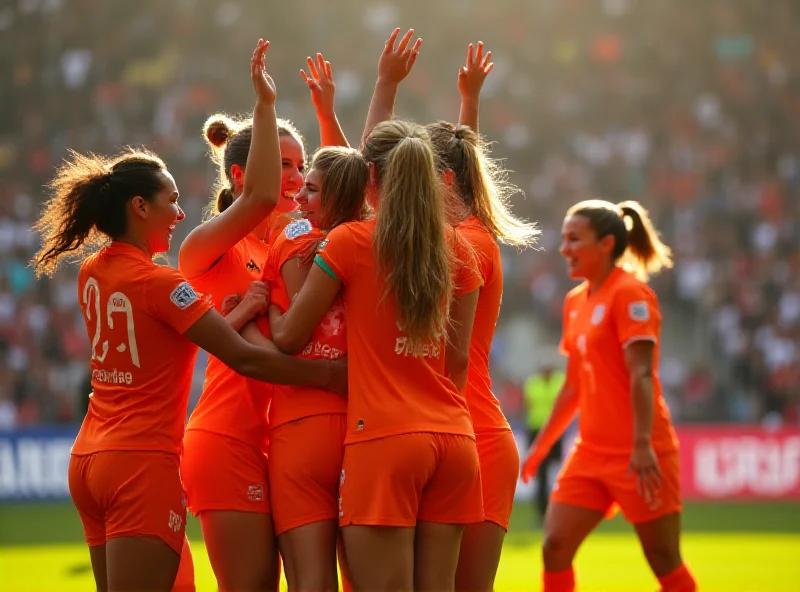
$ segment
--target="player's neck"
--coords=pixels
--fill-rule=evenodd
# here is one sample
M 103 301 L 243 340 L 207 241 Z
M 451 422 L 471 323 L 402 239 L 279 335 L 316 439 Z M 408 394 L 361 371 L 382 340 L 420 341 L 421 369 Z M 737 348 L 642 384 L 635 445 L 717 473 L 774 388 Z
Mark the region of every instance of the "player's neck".
M 586 277 L 589 287 L 589 294 L 592 295 L 598 291 L 616 268 L 616 266 L 612 263 L 607 266 L 603 266 L 598 272 L 591 277 Z
M 153 257 L 153 253 L 151 253 L 148 245 L 146 240 L 139 237 L 124 235 L 114 240 L 117 242 L 128 244 L 142 251 L 146 255 L 151 258 Z

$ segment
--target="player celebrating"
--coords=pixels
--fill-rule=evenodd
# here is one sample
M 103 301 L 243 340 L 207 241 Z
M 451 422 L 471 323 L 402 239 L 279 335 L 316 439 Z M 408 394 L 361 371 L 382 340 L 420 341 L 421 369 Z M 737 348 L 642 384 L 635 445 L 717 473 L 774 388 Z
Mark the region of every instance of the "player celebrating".
M 564 306 L 562 350 L 568 358 L 566 379 L 549 418 L 540 431 L 523 466 L 522 477 L 527 482 L 579 410 L 579 439 L 557 480 L 545 518 L 543 551 L 545 592 L 567 592 L 576 589 L 572 563 L 579 546 L 604 517 L 620 507 L 627 520 L 633 524 L 649 564 L 665 592 L 693 592 L 697 585 L 682 559 L 679 546 L 681 503 L 679 481 L 678 444 L 657 375 L 661 317 L 655 293 L 645 284 L 648 276 L 671 264 L 670 250 L 660 241 L 645 210 L 632 200 L 618 205 L 592 199 L 569 209 L 562 228 L 561 254 L 567 261 L 570 277 L 585 281 L 568 294 Z
M 471 342 L 469 372 L 465 392 L 475 433 L 480 463 L 484 511 L 484 521 L 467 525 L 462 539 L 456 581 L 456 590 L 492 591 L 510 518 L 519 472 L 519 455 L 515 438 L 492 390 L 489 368 L 489 353 L 500 309 L 503 289 L 502 261 L 497 241 L 522 248 L 532 245 L 539 233 L 534 225 L 517 220 L 508 210 L 507 199 L 515 189 L 505 182 L 505 172 L 489 158 L 478 134 L 478 109 L 482 84 L 493 66 L 490 51 L 484 55 L 482 43 L 469 44 L 465 66 L 459 70 L 458 85 L 461 96 L 459 127 L 443 122 L 427 126 L 437 157 L 439 172 L 457 203 L 453 209 L 458 232 L 466 239 L 475 251 L 482 281 Z
M 290 590 L 335 590 L 337 586 L 336 553 L 338 530 L 338 489 L 344 451 L 347 403 L 342 397 L 322 389 L 276 386 L 269 411 L 269 477 L 273 520 Z M 271 282 L 270 299 L 283 312 L 301 288 L 311 267 L 316 250 L 328 231 L 344 223 L 365 218 L 365 196 L 369 175 L 367 162 L 358 151 L 337 147 L 318 150 L 304 184 L 296 199 L 304 218 L 291 223 L 278 235 L 270 249 L 266 270 Z M 345 355 L 347 348 L 344 306 L 338 297 L 299 355 L 305 358 L 337 358 Z M 243 335 L 257 343 L 261 334 L 247 331 Z
M 267 302 L 265 290 L 253 281 L 262 279 L 268 252 L 267 242 L 282 223 L 283 215 L 295 208 L 294 196 L 302 185 L 305 160 L 302 138 L 290 123 L 275 118 L 273 86 L 263 84 L 264 73 L 256 80 L 257 101 L 251 123 L 238 123 L 220 115 L 212 116 L 206 125 L 205 134 L 219 166 L 221 183 L 212 218 L 192 231 L 181 247 L 180 267 L 196 289 L 210 294 L 215 306 L 224 312 L 228 300 L 244 297 L 226 318 L 237 331 L 260 312 Z M 202 396 L 187 425 L 182 462 L 182 471 L 190 510 L 199 517 L 210 560 L 219 584 L 223 589 L 264 589 L 277 587 L 279 568 L 271 515 L 266 450 L 268 429 L 265 421 L 273 387 L 259 382 L 257 389 L 215 357 L 209 359 Z M 324 96 L 330 98 L 331 111 L 317 111 L 321 129 L 329 135 L 341 132 L 332 109 L 332 82 L 328 63 Z M 277 206 L 270 211 L 270 199 L 277 196 Z M 319 54 L 320 67 L 327 66 Z
M 394 120 L 379 124 L 366 140 L 363 154 L 373 170 L 367 196 L 378 211 L 375 219 L 344 224 L 333 229 L 321 245 L 306 282 L 284 316 L 270 312 L 275 344 L 288 353 L 301 350 L 342 289 L 346 315 L 351 372 L 344 462 L 341 476 L 339 517 L 354 590 L 452 590 L 463 524 L 483 520 L 477 452 L 466 402 L 460 391 L 466 383 L 471 334 L 480 283 L 466 244 L 445 224 L 444 204 L 428 134 L 419 126 Z

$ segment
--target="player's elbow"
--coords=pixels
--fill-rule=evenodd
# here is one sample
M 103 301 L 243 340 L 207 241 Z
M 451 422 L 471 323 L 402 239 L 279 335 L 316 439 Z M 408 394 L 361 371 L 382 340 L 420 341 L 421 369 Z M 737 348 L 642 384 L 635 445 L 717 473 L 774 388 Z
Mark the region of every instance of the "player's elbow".
M 305 345 L 307 340 L 304 340 L 300 335 L 293 335 L 282 328 L 277 328 L 273 328 L 272 337 L 273 342 L 278 349 L 285 354 L 292 355 L 299 353 Z
M 469 353 L 455 349 L 448 351 L 446 363 L 449 376 L 459 391 L 462 391 L 466 385 L 469 363 Z

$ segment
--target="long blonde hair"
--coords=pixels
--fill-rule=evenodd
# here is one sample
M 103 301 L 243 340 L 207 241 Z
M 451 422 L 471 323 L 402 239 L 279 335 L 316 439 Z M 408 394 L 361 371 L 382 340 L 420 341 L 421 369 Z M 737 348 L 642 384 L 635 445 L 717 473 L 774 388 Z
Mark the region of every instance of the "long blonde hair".
M 534 245 L 540 232 L 536 225 L 516 217 L 510 212 L 509 203 L 511 196 L 522 192 L 508 180 L 508 173 L 497 161 L 489 156 L 488 147 L 477 133 L 467 126 L 455 126 L 447 122 L 441 121 L 426 126 L 436 154 L 439 173 L 452 169 L 455 177 L 457 193 L 469 213 L 476 216 L 487 230 L 500 242 L 522 249 Z
M 379 272 L 386 276 L 386 292 L 394 295 L 397 307 L 398 322 L 414 348 L 445 337 L 453 288 L 451 253 L 447 237 L 443 190 L 436 170 L 434 153 L 428 133 L 422 126 L 397 120 L 380 123 L 366 140 L 363 153 L 367 161 L 374 164 L 380 194 L 373 245 Z
M 579 215 L 587 218 L 598 239 L 611 235 L 615 240 L 612 256 L 613 263 L 633 274 L 642 281 L 647 281 L 649 277 L 664 268 L 671 268 L 673 264 L 671 249 L 660 240 L 659 234 L 650 219 L 647 210 L 637 201 L 627 201 L 616 204 L 602 200 L 589 200 L 578 203 L 568 210 L 567 217 Z

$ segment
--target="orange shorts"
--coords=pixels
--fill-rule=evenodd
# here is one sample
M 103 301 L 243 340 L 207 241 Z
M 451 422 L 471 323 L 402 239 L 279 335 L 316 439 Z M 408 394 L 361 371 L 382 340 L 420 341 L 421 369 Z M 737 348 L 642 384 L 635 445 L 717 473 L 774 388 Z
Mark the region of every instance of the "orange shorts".
M 301 526 L 324 520 L 336 520 L 338 516 L 338 488 L 344 453 L 344 441 L 346 429 L 346 414 L 324 414 L 305 418 L 281 425 L 271 431 L 269 445 L 269 478 L 273 521 L 276 535 Z
M 570 453 L 553 487 L 551 501 L 579 506 L 604 512 L 610 519 L 620 508 L 627 521 L 634 523 L 647 522 L 668 514 L 681 511 L 679 454 L 677 452 L 659 455 L 658 459 L 662 477 L 661 489 L 655 500 L 647 504 L 637 490 L 636 476 L 629 472 L 630 457 L 626 455 L 605 455 L 585 450 L 579 444 Z
M 437 433 L 410 433 L 346 445 L 340 484 L 339 515 L 340 526 L 357 525 L 373 525 L 403 527 L 414 527 L 418 520 L 449 524 L 465 524 L 483 521 L 483 513 L 480 472 L 475 441 L 469 436 Z
M 267 472 L 267 458 L 260 448 L 229 437 L 199 429 L 193 429 L 185 432 L 181 462 L 181 476 L 186 490 L 188 509 L 196 516 L 205 511 L 234 511 L 264 513 L 270 512 Z
M 493 522 L 508 530 L 518 478 L 520 473 L 520 463 L 519 452 L 515 438 L 511 430 L 476 432 L 476 439 L 481 475 L 484 515 L 484 520 Z
M 69 490 L 83 524 L 86 542 L 90 547 L 103 545 L 110 539 L 122 537 L 155 537 L 163 541 L 180 555 L 183 546 L 186 516 L 185 499 L 179 471 L 179 460 L 176 455 L 157 451 L 105 451 L 83 456 L 71 455 L 68 472 Z

